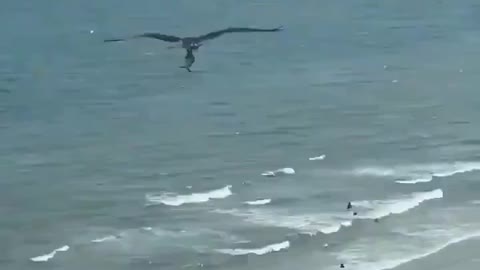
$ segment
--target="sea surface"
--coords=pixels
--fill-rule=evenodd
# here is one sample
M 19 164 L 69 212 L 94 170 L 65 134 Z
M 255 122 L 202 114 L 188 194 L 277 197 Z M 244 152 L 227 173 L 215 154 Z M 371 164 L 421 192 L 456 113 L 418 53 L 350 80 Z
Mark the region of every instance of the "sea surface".
M 429 0 L 349 1 L 327 0 L 283 1 L 263 0 L 145 1 L 118 0 L 88 1 L 73 0 L 33 1 L 2 0 L 0 16 L 0 270 L 46 269 L 51 270 L 201 269 L 244 270 L 339 269 L 340 264 L 354 270 L 479 269 L 480 240 L 480 2 L 476 0 Z M 119 43 L 103 43 L 105 39 L 152 31 L 183 36 L 196 35 L 230 26 L 280 27 L 281 32 L 228 34 L 204 44 L 197 53 L 191 74 L 178 67 L 183 64 L 184 49 L 168 49 L 169 43 L 142 38 Z

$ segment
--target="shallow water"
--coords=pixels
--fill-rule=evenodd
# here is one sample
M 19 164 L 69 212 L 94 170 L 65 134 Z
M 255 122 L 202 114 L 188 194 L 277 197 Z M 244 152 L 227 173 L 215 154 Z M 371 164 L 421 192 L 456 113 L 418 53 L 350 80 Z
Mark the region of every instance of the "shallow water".
M 178 1 L 174 3 L 118 1 L 91 3 L 69 0 L 46 3 L 5 1 L 0 10 L 0 183 L 0 265 L 2 269 L 276 269 L 337 269 L 342 262 L 350 269 L 405 269 L 417 258 L 439 260 L 435 254 L 445 248 L 463 248 L 459 243 L 480 235 L 479 197 L 478 80 L 480 41 L 477 27 L 479 6 L 474 0 L 446 1 L 398 1 L 341 3 L 337 1 L 242 1 Z M 228 35 L 209 42 L 197 52 L 192 74 L 178 68 L 183 62 L 184 51 L 166 48 L 169 44 L 147 39 L 108 45 L 101 40 L 150 30 L 188 36 L 234 25 L 268 27 L 285 26 L 279 33 Z M 355 205 L 352 211 L 345 210 L 348 200 Z

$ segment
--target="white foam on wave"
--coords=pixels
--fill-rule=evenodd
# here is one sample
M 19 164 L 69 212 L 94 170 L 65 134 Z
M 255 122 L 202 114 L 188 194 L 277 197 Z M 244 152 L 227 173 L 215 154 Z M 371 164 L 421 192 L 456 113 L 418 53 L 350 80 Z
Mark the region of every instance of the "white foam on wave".
M 263 226 L 277 227 L 293 229 L 305 234 L 311 235 L 315 235 L 319 232 L 325 234 L 329 234 L 337 232 L 343 227 L 347 227 L 352 225 L 351 220 L 337 220 L 334 218 L 335 214 L 312 214 L 294 215 L 262 209 L 258 209 L 238 210 L 240 209 L 222 210 L 218 209 L 213 212 L 231 215 L 244 218 L 245 221 L 255 224 Z
M 260 200 L 250 201 L 246 201 L 245 204 L 252 205 L 262 205 L 269 204 L 271 201 L 271 199 L 258 199 Z
M 222 231 L 217 229 L 211 229 L 206 227 L 202 227 L 194 226 L 190 228 L 185 228 L 174 230 L 165 228 L 161 226 L 156 227 L 145 227 L 141 228 L 144 233 L 148 233 L 158 238 L 162 238 L 162 242 L 168 244 L 176 241 L 180 238 L 182 243 L 199 243 L 199 246 L 205 246 L 207 241 L 219 241 L 231 243 L 244 243 L 250 240 L 248 240 L 236 235 L 226 231 Z M 130 234 L 131 237 L 145 237 L 145 235 L 134 234 Z M 152 239 L 151 236 L 147 238 Z
M 70 247 L 67 245 L 58 248 L 47 254 L 41 255 L 36 257 L 32 257 L 30 260 L 34 262 L 46 262 L 51 259 L 55 256 L 57 252 L 64 252 L 68 251 Z
M 382 248 L 382 252 L 375 252 L 377 249 L 372 249 L 369 244 L 365 245 L 352 247 L 337 254 L 337 258 L 342 261 L 348 261 L 349 266 L 353 269 L 362 270 L 372 270 L 370 269 L 385 270 L 392 269 L 415 260 L 432 255 L 446 248 L 451 245 L 464 241 L 480 237 L 480 231 L 475 232 L 465 233 L 458 237 L 458 232 L 450 235 L 447 239 L 438 240 L 430 246 L 425 242 L 431 242 L 431 239 L 425 238 L 423 244 L 403 245 L 397 242 L 389 246 L 389 248 Z M 422 235 L 424 235 L 428 232 L 423 232 Z
M 95 243 L 99 243 L 103 242 L 110 241 L 117 239 L 117 237 L 113 235 L 109 235 L 101 238 L 91 240 L 91 242 Z
M 367 218 L 372 219 L 379 218 L 387 216 L 391 214 L 398 214 L 403 213 L 407 211 L 420 205 L 422 202 L 434 199 L 438 199 L 443 198 L 443 191 L 440 189 L 435 189 L 435 190 L 424 192 L 416 192 L 406 196 L 402 196 L 396 199 L 383 200 L 363 201 L 353 201 L 351 205 L 367 208 L 368 210 L 364 212 L 359 212 L 357 218 Z
M 267 254 L 272 252 L 276 252 L 284 249 L 288 249 L 290 246 L 290 242 L 288 241 L 284 241 L 284 242 L 268 245 L 264 247 L 255 249 L 217 249 L 218 252 L 235 256 L 242 255 L 252 254 L 261 255 Z
M 416 192 L 406 195 L 398 196 L 397 198 L 382 200 L 356 201 L 352 201 L 352 205 L 356 207 L 365 208 L 357 210 L 358 214 L 352 217 L 350 213 L 312 213 L 291 215 L 285 212 L 262 208 L 247 209 L 213 210 L 217 213 L 228 214 L 242 218 L 246 221 L 255 224 L 264 226 L 279 227 L 293 229 L 305 234 L 314 235 L 318 233 L 329 234 L 336 233 L 344 227 L 348 227 L 352 225 L 352 219 L 372 219 L 381 218 L 393 214 L 400 214 L 408 211 L 418 206 L 423 202 L 430 200 L 443 198 L 443 191 L 439 189 L 423 192 Z
M 275 176 L 275 172 L 273 171 L 266 171 L 264 172 L 260 175 L 265 176 L 271 176 L 269 177 Z
M 226 187 L 202 193 L 194 193 L 187 195 L 179 195 L 175 194 L 167 193 L 160 195 L 146 195 L 146 200 L 151 203 L 156 204 L 163 204 L 171 206 L 179 206 L 184 204 L 203 203 L 208 201 L 212 199 L 222 199 L 232 195 L 231 189 L 231 185 L 224 186 Z
M 398 180 L 394 181 L 397 183 L 404 184 L 409 184 L 424 183 L 432 181 L 433 177 L 426 177 L 424 178 L 420 178 L 409 180 Z
M 263 176 L 276 176 L 278 174 L 295 174 L 295 170 L 293 168 L 285 167 L 287 168 L 282 168 L 272 171 L 266 171 L 261 174 Z
M 434 177 L 448 177 L 457 174 L 480 170 L 480 162 L 455 162 L 451 163 L 444 163 L 422 164 L 387 167 L 367 167 L 354 169 L 353 172 L 356 175 L 363 175 L 379 177 L 388 177 L 393 176 L 403 178 L 407 179 L 396 180 L 397 183 L 404 184 L 412 184 L 428 182 L 432 181 Z
M 353 173 L 357 175 L 380 176 L 390 176 L 395 175 L 395 171 L 392 169 L 380 167 L 367 167 L 365 168 L 360 168 L 353 170 Z
M 309 159 L 310 161 L 323 160 L 325 159 L 326 155 L 319 155 L 321 156 L 311 157 Z

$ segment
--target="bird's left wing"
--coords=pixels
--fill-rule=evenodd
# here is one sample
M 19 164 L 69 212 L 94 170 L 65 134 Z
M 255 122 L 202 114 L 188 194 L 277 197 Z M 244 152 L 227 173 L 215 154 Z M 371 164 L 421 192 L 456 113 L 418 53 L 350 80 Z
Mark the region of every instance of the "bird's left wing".
M 274 32 L 282 30 L 282 29 L 281 25 L 280 27 L 268 29 L 257 28 L 239 27 L 231 27 L 216 31 L 208 33 L 207 34 L 196 37 L 199 41 L 202 41 L 216 38 L 226 33 L 250 32 Z
M 141 38 L 151 38 L 160 40 L 168 42 L 177 42 L 181 40 L 181 38 L 176 36 L 150 32 L 145 33 L 125 38 L 121 38 L 109 39 L 104 40 L 104 42 L 110 42 L 125 41 L 130 39 Z

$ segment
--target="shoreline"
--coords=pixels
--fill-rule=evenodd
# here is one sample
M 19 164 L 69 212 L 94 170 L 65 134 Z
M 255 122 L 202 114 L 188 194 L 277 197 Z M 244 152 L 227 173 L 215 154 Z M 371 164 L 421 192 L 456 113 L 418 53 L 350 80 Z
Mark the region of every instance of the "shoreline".
M 449 245 L 446 247 L 433 254 L 407 262 L 392 269 L 393 270 L 411 270 L 422 269 L 426 270 L 431 269 L 439 270 L 462 269 L 476 269 L 480 264 L 480 259 L 478 256 L 478 251 L 480 248 L 480 237 L 476 237 Z

